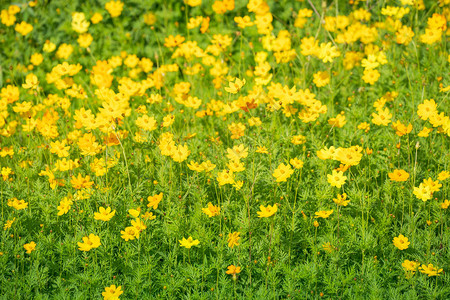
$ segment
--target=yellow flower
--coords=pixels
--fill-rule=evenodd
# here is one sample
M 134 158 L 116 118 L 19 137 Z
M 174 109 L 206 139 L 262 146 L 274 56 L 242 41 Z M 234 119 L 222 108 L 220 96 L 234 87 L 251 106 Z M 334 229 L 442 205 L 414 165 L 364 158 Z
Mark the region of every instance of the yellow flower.
M 333 210 L 328 210 L 330 211 L 321 211 L 315 212 L 315 218 L 324 218 L 324 219 L 329 217 L 333 212 Z
M 441 209 L 447 209 L 450 205 L 450 201 L 447 199 L 445 200 L 440 205 Z
M 32 25 L 27 23 L 24 21 L 23 20 L 20 24 L 18 23 L 16 24 L 15 29 L 18 32 L 24 36 L 25 36 L 30 33 L 33 29 L 33 27 Z
M 117 210 L 111 211 L 111 210 L 110 206 L 105 209 L 104 207 L 100 207 L 99 210 L 99 212 L 95 212 L 94 215 L 94 219 L 97 220 L 108 221 L 115 215 L 116 211 Z
M 413 37 L 414 37 L 414 33 L 411 28 L 405 25 L 399 29 L 398 30 L 396 33 L 396 43 L 401 44 L 407 45 L 411 42 Z
M 93 181 L 90 181 L 90 177 L 91 176 L 87 175 L 84 177 L 83 178 L 80 172 L 77 177 L 73 176 L 71 178 L 71 184 L 73 188 L 78 189 L 86 188 L 90 188 L 94 183 Z
M 141 232 L 147 228 L 147 227 L 139 218 L 135 218 L 137 219 L 131 221 L 132 226 L 139 232 Z
M 27 254 L 31 254 L 31 252 L 35 250 L 36 244 L 33 240 L 32 242 L 28 243 L 23 246 L 26 251 Z
M 154 25 L 152 24 L 156 23 L 156 15 L 150 12 L 150 13 L 145 14 L 144 17 L 144 23 L 147 25 Z
M 56 53 L 56 57 L 62 59 L 68 59 L 72 53 L 73 52 L 73 48 L 72 45 L 64 43 L 60 45 Z
M 318 73 L 313 74 L 314 80 L 313 78 L 313 83 L 318 87 L 322 87 L 327 85 L 330 81 L 330 77 L 328 72 L 327 71 L 321 72 L 323 71 L 316 72 Z
M 432 192 L 429 186 L 425 186 L 422 182 L 419 186 L 420 187 L 414 187 L 413 192 L 414 195 L 419 199 L 425 202 L 428 200 L 430 200 L 432 197 Z
M 353 146 L 349 148 L 343 148 L 339 147 L 336 151 L 333 158 L 334 160 L 338 160 L 341 163 L 347 166 L 354 166 L 359 164 L 362 157 L 362 152 L 363 148 L 359 146 Z
M 409 271 L 414 273 L 417 269 L 420 264 L 421 263 L 413 261 L 407 260 L 406 260 L 402 263 L 402 267 L 406 270 L 404 271 Z
M 370 129 L 370 124 L 367 123 L 367 122 L 364 122 L 360 123 L 357 127 L 358 129 L 363 130 L 367 133 Z
M 66 142 L 64 139 L 63 141 L 59 142 L 61 141 L 50 142 L 50 152 L 56 154 L 57 154 L 57 156 L 61 158 L 69 156 L 69 151 L 70 147 L 68 144 L 66 147 Z
M 379 113 L 373 113 L 371 114 L 372 118 L 372 123 L 379 125 L 387 126 L 391 121 L 392 115 L 387 107 L 383 109 L 379 109 L 377 112 Z
M 50 41 L 48 40 L 47 39 L 43 47 L 43 51 L 46 52 L 52 52 L 56 49 L 56 45 Z
M 234 246 L 239 246 L 240 234 L 240 232 L 232 232 L 234 233 L 229 233 L 228 238 L 228 245 L 230 248 L 234 248 Z
M 362 78 L 364 82 L 368 83 L 371 85 L 373 85 L 379 79 L 380 75 L 379 71 L 375 69 L 365 69 L 364 72 L 364 74 Z
M 122 236 L 121 237 L 126 241 L 133 240 L 137 238 L 139 238 L 139 230 L 132 226 L 128 226 L 130 227 L 126 227 L 124 231 L 121 231 Z
M 282 163 L 277 167 L 279 168 L 275 169 L 273 174 L 272 175 L 276 178 L 276 182 L 284 182 L 292 175 L 294 171 L 290 166 L 291 165 Z
M 157 123 L 153 116 L 151 117 L 147 115 L 143 115 L 143 116 L 137 118 L 136 122 L 135 122 L 138 127 L 143 130 L 150 131 L 157 129 Z
M 396 134 L 399 136 L 402 136 L 411 132 L 413 128 L 412 125 L 413 124 L 408 124 L 407 126 L 403 124 L 398 120 L 396 122 L 392 124 L 393 129 L 396 130 Z
M 420 137 L 428 137 L 429 135 L 433 130 L 432 128 L 429 128 L 425 126 L 424 127 L 417 135 Z
M 253 26 L 253 22 L 252 22 L 250 17 L 249 16 L 245 16 L 243 17 L 235 17 L 234 20 L 237 23 L 238 27 L 243 28 L 250 27 L 248 26 Z
M 188 239 L 183 238 L 182 240 L 179 240 L 180 244 L 180 246 L 184 247 L 188 249 L 189 249 L 193 246 L 199 245 L 200 244 L 199 240 L 192 240 L 194 239 L 190 236 L 189 235 Z
M 212 217 L 220 214 L 220 207 L 211 204 L 213 203 L 209 202 L 207 208 L 202 208 L 203 213 L 204 213 L 210 217 Z
M 439 179 L 437 180 L 443 181 L 447 179 L 448 178 L 450 178 L 450 172 L 446 171 L 443 171 L 439 173 L 437 178 Z
M 234 275 L 240 273 L 241 271 L 241 267 L 236 266 L 232 265 L 228 266 L 227 269 L 226 274 Z
M 121 286 L 116 287 L 116 285 L 112 285 L 108 287 L 105 287 L 105 291 L 101 293 L 104 298 L 104 300 L 118 300 L 120 295 L 124 293 L 123 292 L 121 289 Z
M 235 78 L 234 83 L 231 80 L 229 83 L 229 87 L 225 87 L 224 90 L 228 92 L 234 94 L 238 93 L 244 85 L 245 85 L 246 81 L 245 79 L 241 80 L 239 78 Z
M 256 152 L 259 153 L 264 154 L 268 154 L 268 149 L 264 146 L 257 146 L 257 148 Z
M 399 250 L 403 250 L 407 249 L 410 244 L 407 237 L 406 237 L 401 234 L 397 237 L 394 237 L 393 242 L 394 246 L 396 246 Z
M 227 158 L 231 160 L 239 160 L 242 158 L 246 158 L 248 155 L 248 148 L 244 148 L 246 147 L 242 144 L 241 144 L 233 147 L 232 149 L 228 148 L 227 151 Z
M 120 16 L 123 9 L 124 3 L 123 4 L 120 0 L 118 1 L 111 1 L 105 4 L 105 8 L 109 13 L 112 18 L 114 18 Z
M 33 65 L 37 66 L 41 64 L 43 60 L 43 58 L 42 54 L 38 53 L 35 53 L 31 56 L 30 61 Z
M 149 196 L 147 200 L 150 202 L 147 205 L 147 207 L 152 207 L 153 209 L 157 209 L 160 202 L 161 202 L 163 195 L 162 191 L 161 193 L 157 194 L 158 195 Z
M 137 218 L 140 214 L 140 208 L 136 209 L 129 209 L 128 211 L 131 216 L 135 218 Z
M 218 173 L 217 180 L 218 181 L 220 186 L 227 184 L 233 184 L 235 183 L 234 178 L 234 174 L 232 171 L 228 170 L 223 170 L 223 171 Z
M 439 180 L 434 181 L 430 178 L 423 180 L 423 185 L 430 188 L 431 192 L 438 192 L 442 186 L 443 185 L 439 183 Z
M 202 4 L 202 0 L 184 0 L 184 3 L 192 7 L 200 6 Z
M 433 266 L 433 264 L 424 265 L 424 264 L 418 268 L 421 273 L 427 274 L 429 277 L 434 276 L 440 276 L 440 274 L 437 274 L 443 271 L 443 269 L 439 269 Z
M 97 13 L 94 13 L 90 20 L 92 20 L 90 21 L 94 24 L 96 24 L 102 21 L 103 19 L 102 15 L 100 13 L 96 12 Z
M 292 158 L 294 159 L 290 159 L 290 163 L 295 169 L 299 169 L 303 167 L 304 163 L 303 161 L 297 158 Z
M 273 215 L 277 212 L 278 208 L 277 204 L 272 205 L 274 206 L 267 205 L 269 206 L 265 207 L 261 205 L 260 207 L 260 211 L 257 212 L 259 218 L 268 217 L 272 216 Z
M 78 44 L 83 48 L 86 48 L 90 46 L 93 40 L 93 39 L 92 35 L 88 33 L 83 33 L 85 34 L 81 34 L 77 40 Z
M 60 202 L 59 206 L 57 207 L 58 211 L 57 215 L 60 216 L 65 214 L 70 210 L 71 206 L 73 203 L 72 199 L 69 197 L 64 197 Z
M 19 200 L 16 198 L 12 198 L 8 200 L 7 205 L 14 208 L 18 210 L 20 210 L 24 209 L 28 207 L 28 203 L 23 200 Z
M 12 225 L 15 220 L 15 218 L 12 219 L 14 220 L 7 220 L 5 224 L 4 223 L 4 228 L 2 229 L 6 230 L 10 228 L 11 228 Z
M 327 178 L 328 183 L 332 186 L 339 188 L 344 184 L 347 178 L 347 176 L 344 176 L 342 171 L 337 171 L 333 170 L 332 173 L 327 175 L 328 180 Z
M 174 161 L 180 163 L 187 159 L 187 158 L 190 154 L 190 150 L 189 150 L 187 145 L 185 144 L 183 145 L 179 145 L 174 151 L 171 156 Z
M 331 42 L 327 42 L 329 43 L 321 43 L 319 51 L 319 57 L 324 63 L 331 62 L 332 62 L 335 57 L 339 57 L 340 55 L 340 53 L 338 49 L 334 46 L 333 47 Z
M 5 182 L 6 181 L 8 180 L 10 175 L 14 173 L 13 172 L 11 168 L 7 167 L 2 167 L 1 173 L 0 174 Z
M 26 76 L 25 83 L 23 84 L 22 85 L 23 88 L 28 89 L 37 89 L 39 82 L 37 76 L 32 73 L 31 73 Z
M 347 198 L 347 194 L 345 193 L 341 194 L 343 195 L 338 195 L 336 196 L 338 197 L 333 199 L 334 203 L 335 203 L 340 206 L 347 206 L 350 201 L 351 200 L 346 200 Z
M 388 174 L 389 178 L 393 181 L 402 182 L 406 181 L 409 177 L 410 175 L 406 171 L 399 169 L 397 169 L 392 172 Z
M 143 219 L 148 220 L 153 220 L 157 217 L 151 212 L 147 212 L 141 216 Z
M 84 251 L 89 251 L 94 248 L 98 248 L 101 244 L 100 239 L 100 237 L 93 234 L 91 234 L 88 236 L 83 237 L 83 243 L 78 242 L 79 250 Z
M 84 13 L 80 12 L 74 12 L 72 15 L 72 21 L 71 25 L 73 30 L 80 34 L 83 33 L 87 32 L 88 29 L 90 24 L 85 18 L 85 17 Z
M 291 138 L 291 143 L 295 145 L 297 145 L 304 144 L 306 141 L 306 137 L 302 135 L 296 135 Z

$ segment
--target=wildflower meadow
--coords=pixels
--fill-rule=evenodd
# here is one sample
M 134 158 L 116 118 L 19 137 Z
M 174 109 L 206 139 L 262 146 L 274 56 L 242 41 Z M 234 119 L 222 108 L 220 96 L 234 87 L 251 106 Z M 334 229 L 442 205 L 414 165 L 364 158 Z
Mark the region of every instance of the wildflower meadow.
M 0 188 L 1 208 L 0 249 L 0 299 L 450 299 L 450 67 L 450 0 L 111 0 L 9 0 L 0 0 Z

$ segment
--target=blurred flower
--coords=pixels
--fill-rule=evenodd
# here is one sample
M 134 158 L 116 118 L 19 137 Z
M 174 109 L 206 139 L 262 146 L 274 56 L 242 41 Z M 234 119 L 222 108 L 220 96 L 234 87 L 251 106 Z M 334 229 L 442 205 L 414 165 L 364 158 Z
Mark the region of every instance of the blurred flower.
M 287 164 L 282 163 L 273 171 L 275 172 L 271 175 L 276 178 L 276 182 L 285 182 L 294 172 L 290 166 L 291 165 Z
M 399 169 L 397 169 L 390 173 L 388 173 L 389 178 L 393 181 L 402 182 L 406 181 L 409 177 L 410 175 L 406 171 Z
M 228 238 L 228 247 L 233 248 L 235 247 L 233 246 L 238 246 L 239 244 L 240 236 L 240 232 L 232 232 L 234 233 L 229 233 Z
M 211 204 L 213 203 L 209 202 L 207 206 L 207 208 L 202 208 L 203 213 L 204 213 L 210 217 L 212 217 L 220 214 L 220 207 Z
M 161 193 L 157 194 L 158 195 L 149 196 L 147 199 L 149 203 L 148 202 L 147 207 L 152 207 L 153 209 L 157 209 L 160 202 L 161 202 L 163 195 L 162 191 Z
M 189 235 L 188 239 L 182 238 L 182 240 L 179 240 L 180 244 L 180 246 L 184 247 L 188 249 L 189 249 L 193 246 L 199 245 L 200 244 L 199 240 L 192 240 L 194 239 L 190 236 Z
M 434 276 L 440 276 L 440 273 L 444 270 L 442 269 L 438 269 L 438 268 L 433 266 L 433 264 L 427 264 L 429 265 L 421 264 L 423 265 L 419 267 L 419 271 L 422 273 L 427 274 L 429 277 Z
M 324 218 L 324 219 L 329 217 L 333 212 L 333 210 L 329 210 L 327 211 L 321 211 L 315 212 L 315 218 Z
M 119 0 L 117 1 L 110 1 L 105 4 L 105 8 L 109 13 L 112 18 L 114 18 L 120 16 L 122 12 L 124 4 Z
M 27 254 L 31 254 L 31 252 L 35 250 L 36 246 L 36 244 L 33 240 L 32 242 L 28 243 L 23 246 L 26 251 Z

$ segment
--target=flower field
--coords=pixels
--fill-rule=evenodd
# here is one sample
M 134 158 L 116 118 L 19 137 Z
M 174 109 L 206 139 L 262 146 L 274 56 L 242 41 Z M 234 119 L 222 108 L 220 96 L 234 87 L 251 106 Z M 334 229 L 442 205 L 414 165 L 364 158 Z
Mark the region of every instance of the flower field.
M 97 0 L 0 1 L 0 196 L 1 200 L 0 299 L 440 299 L 450 299 L 450 99 L 450 26 L 450 0 L 409 0 L 381 1 L 297 0 Z

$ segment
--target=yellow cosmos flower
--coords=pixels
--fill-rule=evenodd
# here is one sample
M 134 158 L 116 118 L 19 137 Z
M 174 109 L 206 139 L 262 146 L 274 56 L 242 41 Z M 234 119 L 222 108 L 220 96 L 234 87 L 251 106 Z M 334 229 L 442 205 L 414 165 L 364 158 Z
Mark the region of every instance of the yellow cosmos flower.
M 79 242 L 78 241 L 79 250 L 84 251 L 89 251 L 94 248 L 98 248 L 101 244 L 100 239 L 100 237 L 93 234 L 91 234 L 88 236 L 83 237 L 83 243 Z
M 238 93 L 242 88 L 245 85 L 246 81 L 245 79 L 241 80 L 239 78 L 235 78 L 234 83 L 231 80 L 229 83 L 229 87 L 225 87 L 224 90 L 228 92 L 234 94 Z
M 117 210 L 111 211 L 111 210 L 110 206 L 105 209 L 104 207 L 100 207 L 99 210 L 99 212 L 95 212 L 94 214 L 94 218 L 95 220 L 99 220 L 107 222 L 108 221 L 115 215 L 116 211 Z
M 399 250 L 403 250 L 407 249 L 410 244 L 407 237 L 406 237 L 401 234 L 397 237 L 394 237 L 393 242 L 394 246 L 396 246 Z
M 342 171 L 337 171 L 333 170 L 332 173 L 327 175 L 327 180 L 330 185 L 339 188 L 341 188 L 342 185 L 345 184 L 347 177 L 348 176 L 344 176 Z
M 240 232 L 232 232 L 234 233 L 229 233 L 227 243 L 228 241 L 228 245 L 230 248 L 234 248 L 235 246 L 239 246 L 240 234 Z
M 163 195 L 162 191 L 161 193 L 157 194 L 158 195 L 149 196 L 147 200 L 148 200 L 149 204 L 148 202 L 147 207 L 152 207 L 153 209 L 157 209 L 160 202 L 161 202 Z
M 272 175 L 276 178 L 276 182 L 284 182 L 292 175 L 294 171 L 290 166 L 291 165 L 287 164 L 281 163 Z
M 105 287 L 105 290 L 102 294 L 104 300 L 119 300 L 119 296 L 124 293 L 123 292 L 121 289 L 121 286 L 116 287 L 116 285 L 112 285 L 108 287 Z
M 273 215 L 277 212 L 278 208 L 277 204 L 272 205 L 274 206 L 267 205 L 269 206 L 265 207 L 261 205 L 260 207 L 260 211 L 257 212 L 259 218 L 268 217 L 272 216 Z
M 31 254 L 31 252 L 35 250 L 36 246 L 36 244 L 33 240 L 32 242 L 28 243 L 23 246 L 26 251 L 27 254 Z
M 241 271 L 241 267 L 232 265 L 228 266 L 227 269 L 226 274 L 234 275 L 240 273 Z
M 210 218 L 212 217 L 220 214 L 220 207 L 214 205 L 210 202 L 209 201 L 207 208 L 202 208 L 203 213 L 204 213 L 210 217 Z
M 438 268 L 433 266 L 433 264 L 424 265 L 424 264 L 418 268 L 421 273 L 427 274 L 429 277 L 434 276 L 440 276 L 440 273 L 444 270 L 442 269 L 438 269 Z
M 406 171 L 399 169 L 397 169 L 392 172 L 388 174 L 389 178 L 393 181 L 402 182 L 406 181 L 409 177 L 410 175 Z
M 329 217 L 333 212 L 333 210 L 328 210 L 330 211 L 321 211 L 315 212 L 315 218 L 324 218 L 324 219 Z
M 183 238 L 182 240 L 179 240 L 180 244 L 180 246 L 184 247 L 188 249 L 189 249 L 193 246 L 199 245 L 200 243 L 200 241 L 198 240 L 192 240 L 194 239 L 190 236 L 189 235 L 188 239 Z

